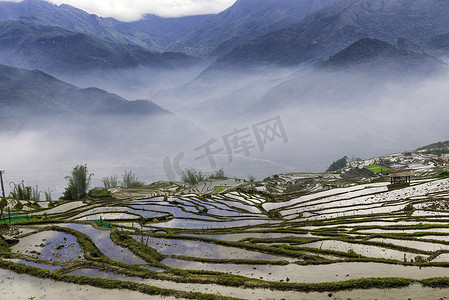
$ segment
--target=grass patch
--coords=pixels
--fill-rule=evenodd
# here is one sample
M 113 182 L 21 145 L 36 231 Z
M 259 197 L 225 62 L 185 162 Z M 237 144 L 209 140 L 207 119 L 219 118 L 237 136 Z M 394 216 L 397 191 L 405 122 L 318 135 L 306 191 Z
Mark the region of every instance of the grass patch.
M 428 279 L 420 280 L 420 282 L 423 286 L 435 288 L 448 288 L 449 286 L 449 277 L 439 277 L 435 278 L 432 278 Z
M 365 166 L 365 168 L 373 172 L 374 173 L 378 173 L 387 171 L 391 170 L 391 169 L 385 166 L 380 165 L 376 164 L 371 165 Z
M 159 253 L 154 249 L 135 240 L 129 234 L 125 232 L 121 232 L 115 229 L 111 234 L 111 240 L 118 245 L 124 247 L 128 248 L 131 252 L 135 254 L 151 264 L 165 269 L 168 267 L 159 262 L 165 258 L 165 256 Z
M 416 281 L 412 279 L 402 278 L 364 278 L 360 279 L 338 282 L 321 283 L 311 284 L 291 284 L 298 286 L 295 290 L 307 292 L 316 291 L 326 292 L 327 291 L 336 291 L 354 289 L 370 289 L 374 288 L 383 289 L 406 287 L 410 285 Z
M 180 255 L 169 255 L 170 258 L 183 260 L 200 262 L 204 263 L 223 264 L 237 264 L 260 265 L 288 265 L 289 263 L 288 261 L 282 260 L 275 261 L 269 260 L 262 260 L 240 259 L 218 259 L 208 258 L 192 257 Z
M 9 219 L 4 219 L 0 220 L 0 224 L 15 224 L 22 223 L 37 222 L 38 220 L 38 219 L 34 217 L 32 218 L 22 218 L 7 220 Z
M 1 235 L 0 237 L 0 251 L 3 252 L 8 253 L 10 252 L 9 245 L 2 237 Z
M 228 188 L 230 187 L 227 186 L 215 186 L 214 189 L 214 193 L 217 193 L 215 194 L 222 192 Z
M 436 176 L 441 179 L 449 178 L 449 170 L 446 170 L 441 172 Z

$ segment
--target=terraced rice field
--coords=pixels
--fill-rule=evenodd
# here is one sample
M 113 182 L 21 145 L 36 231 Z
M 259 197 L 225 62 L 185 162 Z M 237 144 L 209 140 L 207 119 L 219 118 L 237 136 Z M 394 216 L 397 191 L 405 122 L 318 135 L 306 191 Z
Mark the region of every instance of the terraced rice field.
M 15 238 L 19 241 L 7 250 L 3 248 L 0 253 L 0 272 L 6 276 L 14 274 L 19 278 L 34 285 L 36 280 L 43 280 L 55 288 L 70 291 L 71 299 L 81 299 L 90 293 L 82 285 L 89 285 L 105 299 L 111 295 L 110 289 L 132 290 L 144 299 L 164 295 L 169 297 L 216 299 L 227 297 L 249 299 L 327 299 L 369 297 L 381 299 L 436 299 L 449 295 L 449 290 L 435 288 L 449 285 L 449 242 L 449 180 L 414 181 L 410 187 L 389 191 L 386 183 L 356 185 L 308 194 L 280 194 L 268 199 L 261 194 L 247 194 L 236 192 L 221 194 L 187 194 L 138 200 L 133 199 L 107 202 L 74 202 L 35 212 L 39 216 L 46 216 L 45 223 L 17 225 L 11 233 L 3 235 L 7 238 Z M 12 299 L 34 297 L 38 299 L 51 299 L 41 289 L 35 288 L 12 293 L 0 289 L 0 299 Z M 113 225 L 112 229 L 102 228 L 91 220 L 99 220 Z

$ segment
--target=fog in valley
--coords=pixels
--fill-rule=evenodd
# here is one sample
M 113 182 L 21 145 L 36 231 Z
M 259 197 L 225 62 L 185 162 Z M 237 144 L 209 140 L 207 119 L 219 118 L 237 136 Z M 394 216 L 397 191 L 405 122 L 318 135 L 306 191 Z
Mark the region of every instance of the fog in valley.
M 139 179 L 148 183 L 160 180 L 180 180 L 179 172 L 187 168 L 210 172 L 223 168 L 227 176 L 243 178 L 253 175 L 259 180 L 276 173 L 287 172 L 324 172 L 329 164 L 343 156 L 367 158 L 412 149 L 447 138 L 448 121 L 445 115 L 449 109 L 446 96 L 449 92 L 447 84 L 448 74 L 444 73 L 423 79 L 416 76 L 387 76 L 347 71 L 330 71 L 302 66 L 295 68 L 269 68 L 220 72 L 208 71 L 201 73 L 206 67 L 198 68 L 166 71 L 159 73 L 140 70 L 130 70 L 100 75 L 63 79 L 81 87 L 89 87 L 89 82 L 129 100 L 147 98 L 170 113 L 155 116 L 115 115 L 76 115 L 69 117 L 39 116 L 39 111 L 33 118 L 4 119 L 0 136 L 0 154 L 7 183 L 25 181 L 26 185 L 37 186 L 43 191 L 51 190 L 55 196 L 60 194 L 66 186 L 65 178 L 76 164 L 87 164 L 89 171 L 95 174 L 91 186 L 102 186 L 101 178 L 113 175 L 121 176 L 125 170 L 132 170 Z

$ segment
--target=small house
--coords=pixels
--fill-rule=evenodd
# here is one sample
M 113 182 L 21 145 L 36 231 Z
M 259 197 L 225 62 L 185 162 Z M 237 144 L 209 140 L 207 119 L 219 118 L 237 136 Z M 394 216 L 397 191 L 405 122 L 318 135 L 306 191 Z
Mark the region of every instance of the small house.
M 399 186 L 399 187 L 403 186 L 407 186 L 410 185 L 412 173 L 410 170 L 399 170 L 397 171 L 393 171 L 389 172 L 390 182 L 390 186 L 393 187 Z

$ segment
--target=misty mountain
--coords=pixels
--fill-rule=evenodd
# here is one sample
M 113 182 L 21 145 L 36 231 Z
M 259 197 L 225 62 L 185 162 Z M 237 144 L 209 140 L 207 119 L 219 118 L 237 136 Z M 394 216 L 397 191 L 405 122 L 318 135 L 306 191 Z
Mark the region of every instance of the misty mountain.
M 359 40 L 331 57 L 323 63 L 316 67 L 290 68 L 265 68 L 261 70 L 255 69 L 246 73 L 242 72 L 229 74 L 210 70 L 202 75 L 189 86 L 190 91 L 201 90 L 201 85 L 206 84 L 210 86 L 217 82 L 224 85 L 230 77 L 236 78 L 234 82 L 241 81 L 241 86 L 232 90 L 232 85 L 228 83 L 228 94 L 212 97 L 213 93 L 209 93 L 209 98 L 197 106 L 197 112 L 207 111 L 202 114 L 211 114 L 215 111 L 236 116 L 236 111 L 243 113 L 243 118 L 291 109 L 297 109 L 304 106 L 349 105 L 368 105 L 382 99 L 390 89 L 389 84 L 410 88 L 424 80 L 444 75 L 447 70 L 447 65 L 440 60 L 427 54 L 399 48 L 390 43 L 375 39 L 364 38 Z M 188 95 L 188 89 L 179 95 Z M 255 74 L 260 74 L 258 79 Z M 198 93 L 197 98 L 201 98 Z
M 440 50 L 449 50 L 449 33 L 445 33 L 447 34 L 437 35 L 435 36 L 430 39 L 427 44 L 430 47 Z
M 427 54 L 398 48 L 389 43 L 376 39 L 364 38 L 354 43 L 331 57 L 322 64 L 320 68 L 334 70 L 341 70 L 362 71 L 372 73 L 400 73 L 402 76 L 414 73 L 420 76 L 428 75 L 446 69 L 447 65 L 441 61 Z
M 429 50 L 427 43 L 430 38 L 448 33 L 449 23 L 449 1 L 440 0 L 344 0 L 309 15 L 300 22 L 275 31 L 241 45 L 230 53 L 218 59 L 213 68 L 221 68 L 225 66 L 275 65 L 286 66 L 307 63 L 318 64 L 364 37 L 374 38 L 393 43 L 401 38 Z
M 405 87 L 411 90 L 413 85 L 418 84 L 429 78 L 436 78 L 447 73 L 448 65 L 436 58 L 427 54 L 399 48 L 387 42 L 376 39 L 363 38 L 334 55 L 315 68 L 311 68 L 309 72 L 291 79 L 286 80 L 270 90 L 257 102 L 246 111 L 254 113 L 256 111 L 263 112 L 277 110 L 287 107 L 306 105 L 367 105 L 381 99 L 389 92 L 389 84 Z
M 155 53 L 139 46 L 112 42 L 101 39 L 97 37 L 77 32 L 68 31 L 59 27 L 35 24 L 22 21 L 1 21 L 0 26 L 0 63 L 32 69 L 38 69 L 55 74 L 73 74 L 98 70 L 108 70 L 129 68 L 146 67 L 167 69 L 195 64 L 199 60 L 180 53 Z
M 173 18 L 164 18 L 156 15 L 150 14 L 146 15 L 140 20 L 123 24 L 123 26 L 127 26 L 139 32 L 145 33 L 155 40 L 161 45 L 166 46 L 175 41 L 182 38 L 198 27 L 205 23 L 207 21 L 212 19 L 216 15 L 207 15 L 189 16 Z
M 263 0 L 238 0 L 236 3 L 226 10 L 207 20 L 200 26 L 187 35 L 186 37 L 171 45 L 169 49 L 193 54 L 210 55 L 220 55 L 228 52 L 245 42 L 283 27 L 300 21 L 307 15 L 340 0 L 285 0 L 281 1 Z
M 55 116 L 63 118 L 69 117 L 74 118 L 87 115 L 97 116 L 106 115 L 111 115 L 122 116 L 131 115 L 139 116 L 168 114 L 170 113 L 151 102 L 142 100 L 136 101 L 128 101 L 114 94 L 111 94 L 101 89 L 93 88 L 82 89 L 59 80 L 47 74 L 37 70 L 31 71 L 3 65 L 0 65 L 0 118 L 18 118 L 25 121 L 28 117 L 51 116 Z
M 19 2 L 0 2 L 0 20 L 14 20 L 21 19 L 27 22 L 32 22 L 36 24 L 50 26 L 57 26 L 70 31 L 78 32 L 98 37 L 114 43 L 126 43 L 138 45 L 154 51 L 162 51 L 163 47 L 156 42 L 152 37 L 142 32 L 136 30 L 124 23 L 111 18 L 102 18 L 71 6 L 64 4 L 58 6 L 42 0 L 26 0 Z

